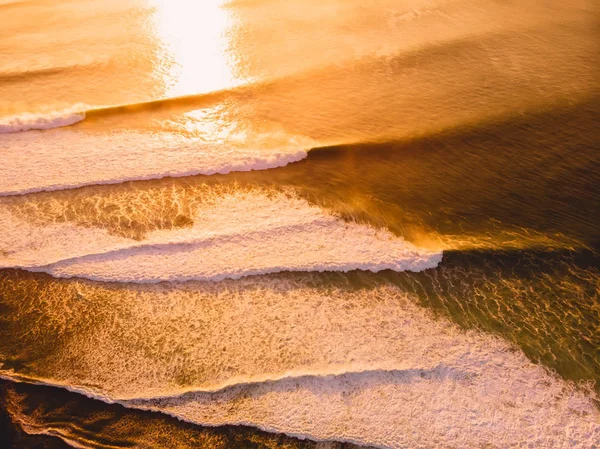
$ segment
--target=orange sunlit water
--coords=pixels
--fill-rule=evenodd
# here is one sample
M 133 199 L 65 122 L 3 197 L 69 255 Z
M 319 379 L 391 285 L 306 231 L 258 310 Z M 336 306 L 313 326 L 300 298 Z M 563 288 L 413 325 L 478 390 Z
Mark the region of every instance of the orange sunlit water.
M 454 1 L 443 0 L 83 0 L 0 0 L 0 422 L 2 447 L 12 447 L 12 433 L 21 448 L 63 442 L 78 447 L 100 447 L 113 440 L 156 449 L 246 446 L 295 449 L 353 442 L 366 447 L 484 447 L 589 448 L 600 440 L 600 318 L 598 305 L 600 230 L 597 225 L 600 177 L 595 118 L 600 115 L 598 32 L 589 0 Z

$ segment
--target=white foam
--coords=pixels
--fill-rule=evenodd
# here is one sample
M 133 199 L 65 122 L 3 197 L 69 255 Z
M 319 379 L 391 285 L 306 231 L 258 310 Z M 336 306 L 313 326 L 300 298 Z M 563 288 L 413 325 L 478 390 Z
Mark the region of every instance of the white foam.
M 517 360 L 479 361 L 484 366 L 464 372 L 443 366 L 433 369 L 353 374 L 323 378 L 291 379 L 250 387 L 237 387 L 218 394 L 196 394 L 183 398 L 134 404 L 142 408 L 170 414 L 184 420 L 205 425 L 249 425 L 302 438 L 340 441 L 389 449 L 404 448 L 491 447 L 497 448 L 532 447 L 543 449 L 570 448 L 590 449 L 600 440 L 600 415 L 591 402 L 580 393 L 567 389 L 540 369 L 525 362 L 511 366 Z
M 273 141 L 279 145 L 265 147 L 260 144 L 265 138 L 257 142 L 254 149 L 251 142 L 246 146 L 221 143 L 208 143 L 200 138 L 188 137 L 176 133 L 120 132 L 97 134 L 61 130 L 44 134 L 34 133 L 7 134 L 0 136 L 3 162 L 0 166 L 0 195 L 20 194 L 44 190 L 55 190 L 95 184 L 112 184 L 126 181 L 197 175 L 225 174 L 235 171 L 261 170 L 283 166 L 307 157 L 306 149 L 311 147 L 309 141 L 300 137 L 288 136 L 273 136 Z
M 385 269 L 418 271 L 436 266 L 441 259 L 441 253 L 422 250 L 387 231 L 355 223 L 348 223 L 296 197 L 262 190 L 242 190 L 215 197 L 197 211 L 192 227 L 150 232 L 142 242 L 111 234 L 107 230 L 68 223 L 35 224 L 0 209 L 0 266 L 15 266 L 48 273 L 58 277 L 80 277 L 103 281 L 144 282 L 235 279 L 244 276 L 282 271 L 346 271 L 358 269 L 377 271 Z
M 40 344 L 48 348 L 44 358 L 27 361 L 27 376 L 110 402 L 167 413 L 203 425 L 244 424 L 311 439 L 347 441 L 387 448 L 424 447 L 484 447 L 589 448 L 600 437 L 600 414 L 590 397 L 531 361 L 520 351 L 496 337 L 463 331 L 444 319 L 434 319 L 429 312 L 417 306 L 397 287 L 342 288 L 312 275 L 256 278 L 212 284 L 165 285 L 130 288 L 75 282 L 63 282 L 36 289 L 23 284 L 32 294 L 27 302 L 17 295 L 4 295 L 3 304 L 9 303 L 11 323 L 25 340 L 20 343 L 27 355 Z M 19 360 L 17 345 L 1 340 L 0 351 L 12 360 Z M 19 372 L 3 370 L 4 375 L 18 378 Z
M 49 264 L 69 258 L 102 251 L 108 248 L 127 248 L 133 243 L 130 239 L 111 234 L 104 229 L 89 227 L 84 227 L 71 223 L 35 223 L 12 213 L 7 207 L 0 207 L 0 268 L 17 267 L 23 268 Z
M 14 116 L 0 118 L 0 134 L 11 133 L 16 133 L 33 130 L 44 130 L 68 126 L 72 125 L 85 119 L 85 113 L 83 109 L 72 109 L 48 113 L 32 114 L 25 114 Z

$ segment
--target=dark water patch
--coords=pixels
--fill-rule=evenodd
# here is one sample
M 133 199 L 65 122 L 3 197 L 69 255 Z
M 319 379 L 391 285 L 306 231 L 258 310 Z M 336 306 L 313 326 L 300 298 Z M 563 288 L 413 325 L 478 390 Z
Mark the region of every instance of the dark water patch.
M 269 182 L 278 185 L 292 185 L 314 202 L 328 207 L 349 217 L 364 219 L 377 225 L 383 225 L 413 241 L 436 233 L 441 240 L 460 241 L 470 237 L 488 238 L 492 246 L 501 247 L 519 234 L 527 238 L 522 228 L 547 235 L 561 235 L 586 242 L 598 240 L 600 235 L 597 219 L 600 215 L 600 199 L 597 187 L 600 183 L 600 136 L 598 99 L 569 107 L 456 129 L 413 140 L 343 146 L 312 150 L 304 161 L 264 173 L 234 174 L 230 177 L 240 181 Z
M 450 251 L 445 253 L 443 261 L 438 268 L 419 273 L 399 273 L 387 272 L 381 276 L 417 295 L 421 304 L 448 317 L 465 329 L 477 329 L 497 335 L 520 346 L 530 359 L 556 370 L 563 378 L 575 381 L 592 381 L 600 393 L 600 255 L 600 245 L 596 244 L 593 249 L 571 250 L 496 250 Z
M 0 381 L 0 403 L 4 412 L 4 424 L 12 437 L 7 448 L 57 448 L 69 447 L 56 438 L 64 438 L 91 448 L 166 448 L 249 449 L 283 448 L 288 449 L 306 449 L 318 447 L 316 442 L 309 440 L 301 440 L 280 434 L 269 433 L 245 426 L 202 427 L 184 422 L 159 413 L 133 410 L 116 404 L 108 404 L 75 394 L 59 388 L 4 381 Z M 23 432 L 20 426 L 9 421 L 11 416 L 19 419 L 30 432 L 51 431 L 56 437 L 30 436 Z M 352 449 L 358 447 L 352 444 L 331 442 L 330 449 Z M 18 446 L 14 443 L 26 441 L 28 446 Z M 37 445 L 31 445 L 34 440 Z
M 6 409 L 5 396 L 10 383 L 0 380 L 0 447 L 3 449 L 69 449 L 73 448 L 59 438 L 48 435 L 29 435 L 15 422 L 13 422 L 11 415 Z

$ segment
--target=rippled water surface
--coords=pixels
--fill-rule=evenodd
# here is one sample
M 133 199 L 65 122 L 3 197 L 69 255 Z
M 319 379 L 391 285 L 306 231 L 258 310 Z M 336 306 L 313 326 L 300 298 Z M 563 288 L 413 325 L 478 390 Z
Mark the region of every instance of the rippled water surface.
M 600 440 L 600 161 L 599 6 L 593 1 L 333 0 L 215 0 L 201 2 L 181 0 L 0 0 L 0 439 L 9 448 L 205 447 L 210 448 L 593 448 Z

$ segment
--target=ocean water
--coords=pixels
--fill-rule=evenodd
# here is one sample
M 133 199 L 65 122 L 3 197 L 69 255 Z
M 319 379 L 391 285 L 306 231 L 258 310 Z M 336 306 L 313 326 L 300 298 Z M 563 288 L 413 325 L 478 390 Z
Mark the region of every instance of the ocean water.
M 10 448 L 345 448 L 600 448 L 600 191 L 600 7 L 595 1 L 401 0 L 229 0 L 0 0 L 0 446 Z

